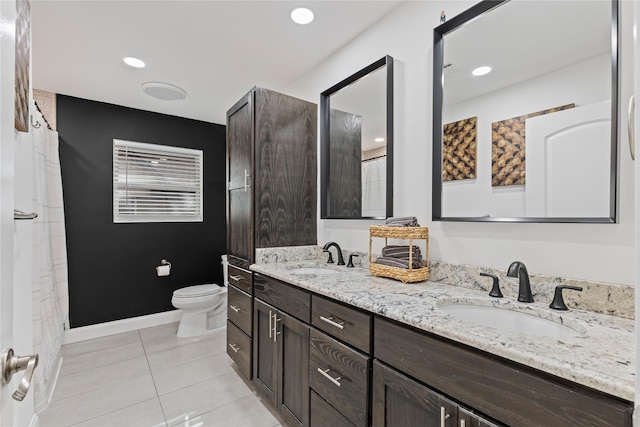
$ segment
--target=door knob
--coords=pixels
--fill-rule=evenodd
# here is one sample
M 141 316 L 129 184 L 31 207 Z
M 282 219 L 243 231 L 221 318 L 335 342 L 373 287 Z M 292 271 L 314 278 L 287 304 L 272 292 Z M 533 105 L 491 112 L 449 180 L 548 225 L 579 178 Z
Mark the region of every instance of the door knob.
M 35 368 L 38 364 L 39 358 L 38 354 L 20 357 L 14 355 L 14 350 L 10 348 L 3 350 L 1 360 L 2 385 L 6 385 L 10 382 L 14 374 L 25 369 L 25 373 L 17 389 L 12 395 L 13 399 L 18 401 L 22 401 L 26 395 L 29 389 Z

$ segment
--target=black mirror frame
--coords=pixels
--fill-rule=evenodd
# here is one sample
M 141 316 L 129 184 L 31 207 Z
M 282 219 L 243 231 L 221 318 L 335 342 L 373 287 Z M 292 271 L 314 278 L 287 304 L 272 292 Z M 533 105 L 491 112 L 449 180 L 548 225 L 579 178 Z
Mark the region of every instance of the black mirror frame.
M 393 119 L 393 58 L 387 55 L 362 69 L 321 93 L 320 100 L 320 160 L 321 204 L 320 219 L 383 219 L 393 216 Z M 330 96 L 336 92 L 386 65 L 386 140 L 387 148 L 386 171 L 386 217 L 369 217 L 347 218 L 328 216 L 328 205 L 330 161 L 329 157 L 330 147 L 329 135 L 330 115 Z
M 523 223 L 604 223 L 611 224 L 617 222 L 618 184 L 618 113 L 620 72 L 619 65 L 619 59 L 620 47 L 619 43 L 621 30 L 619 19 L 620 13 L 618 0 L 612 0 L 611 39 L 612 90 L 611 103 L 611 154 L 610 177 L 610 196 L 609 217 L 442 217 L 442 131 L 443 81 L 444 35 L 487 12 L 509 1 L 510 0 L 484 0 L 434 29 L 433 58 L 433 139 L 432 190 L 432 221 L 468 222 L 500 222 Z

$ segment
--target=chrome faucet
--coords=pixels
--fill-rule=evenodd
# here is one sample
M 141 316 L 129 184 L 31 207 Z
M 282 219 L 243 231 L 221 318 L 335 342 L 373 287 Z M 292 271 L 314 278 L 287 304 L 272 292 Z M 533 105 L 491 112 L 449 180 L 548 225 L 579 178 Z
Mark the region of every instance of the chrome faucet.
M 524 264 L 519 261 L 514 261 L 509 267 L 507 272 L 507 276 L 512 277 L 519 277 L 519 288 L 518 301 L 528 303 L 534 302 L 531 290 L 529 277 L 528 272 Z
M 329 242 L 324 245 L 323 250 L 329 253 L 329 248 L 332 246 L 336 247 L 338 259 L 337 265 L 345 265 L 345 264 L 341 248 L 340 247 L 337 243 L 333 242 Z

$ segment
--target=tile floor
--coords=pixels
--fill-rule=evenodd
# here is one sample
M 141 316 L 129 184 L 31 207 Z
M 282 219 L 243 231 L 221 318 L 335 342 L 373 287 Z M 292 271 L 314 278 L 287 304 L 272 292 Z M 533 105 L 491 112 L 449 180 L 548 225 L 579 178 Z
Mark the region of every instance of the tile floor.
M 281 425 L 282 420 L 264 406 L 250 383 L 239 376 L 232 361 L 226 354 L 226 331 L 222 330 L 204 336 L 188 338 L 176 338 L 177 323 L 164 325 L 71 344 L 63 346 L 63 362 L 60 374 L 49 406 L 39 414 L 41 427 L 130 427 L 137 426 L 158 427 L 162 426 L 199 427 L 215 426 L 228 427 L 273 427 Z

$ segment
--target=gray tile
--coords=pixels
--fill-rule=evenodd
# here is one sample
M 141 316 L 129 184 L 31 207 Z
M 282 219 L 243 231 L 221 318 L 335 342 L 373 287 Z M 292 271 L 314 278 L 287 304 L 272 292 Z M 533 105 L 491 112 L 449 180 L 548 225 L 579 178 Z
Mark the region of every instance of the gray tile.
M 158 398 L 154 398 L 149 400 L 100 416 L 78 424 L 74 424 L 73 427 L 114 427 L 118 426 L 137 427 L 166 427 L 163 413 Z
M 168 350 L 147 354 L 148 361 L 152 372 L 172 367 L 176 365 L 193 361 L 197 359 L 212 356 L 217 354 L 226 353 L 226 334 L 212 334 L 209 339 L 179 346 Z
M 226 330 L 224 329 L 206 334 L 193 337 L 182 338 L 176 337 L 177 327 L 177 323 L 156 327 L 139 330 L 145 350 L 147 354 L 151 354 L 181 347 L 185 345 L 212 340 L 221 335 L 226 335 Z
M 166 419 L 169 425 L 183 422 L 220 407 L 239 399 L 253 394 L 252 391 L 236 373 L 231 373 L 225 375 L 204 381 L 191 386 L 174 391 L 160 396 L 160 399 Z
M 97 368 L 119 362 L 145 356 L 144 350 L 140 341 L 120 346 L 82 354 L 70 356 L 63 356 L 63 361 L 61 371 L 62 376 Z
M 120 384 L 123 381 L 143 376 L 148 376 L 150 372 L 147 360 L 144 355 L 130 360 L 126 360 L 107 365 L 60 376 L 56 384 L 52 399 L 54 401 L 85 393 L 85 392 L 112 385 Z
M 249 395 L 209 412 L 207 412 L 187 421 L 171 425 L 179 427 L 191 427 L 195 425 L 199 425 L 203 427 L 225 427 L 229 426 L 240 427 L 272 427 L 279 426 L 281 421 L 274 417 L 271 413 L 255 395 Z
M 133 331 L 129 332 L 93 339 L 64 345 L 62 348 L 62 353 L 63 357 L 80 355 L 118 347 L 129 344 L 136 343 L 141 341 L 140 336 L 138 331 Z
M 40 425 L 44 427 L 64 425 L 68 426 L 98 417 L 156 397 L 156 391 L 150 375 L 124 381 L 119 384 L 106 387 L 84 393 L 81 397 L 72 397 L 52 402 L 42 413 L 40 419 Z
M 161 395 L 213 378 L 232 373 L 235 375 L 235 371 L 231 367 L 229 361 L 230 359 L 225 352 L 214 356 L 197 359 L 181 364 L 176 364 L 172 367 L 168 369 L 158 370 L 153 370 L 152 374 L 158 394 Z

